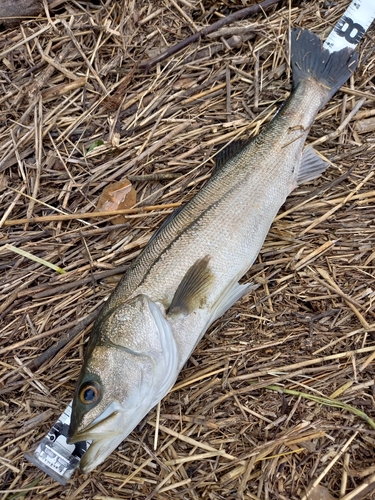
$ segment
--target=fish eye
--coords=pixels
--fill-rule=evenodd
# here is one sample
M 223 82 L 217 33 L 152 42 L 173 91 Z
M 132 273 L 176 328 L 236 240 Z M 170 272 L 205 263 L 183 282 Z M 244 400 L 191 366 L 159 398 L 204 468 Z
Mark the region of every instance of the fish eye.
M 92 404 L 96 402 L 97 402 L 101 395 L 100 387 L 97 383 L 93 381 L 91 381 L 84 383 L 80 388 L 79 393 L 79 397 L 80 401 L 84 404 Z

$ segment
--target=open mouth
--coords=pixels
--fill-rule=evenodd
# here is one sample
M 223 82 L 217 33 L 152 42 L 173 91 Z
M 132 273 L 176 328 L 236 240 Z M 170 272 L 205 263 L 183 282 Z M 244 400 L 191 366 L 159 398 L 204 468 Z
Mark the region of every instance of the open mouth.
M 94 420 L 91 425 L 79 431 L 76 431 L 73 435 L 68 437 L 67 442 L 69 444 L 73 444 L 78 442 L 91 440 L 98 441 L 111 439 L 121 434 L 121 425 L 115 426 L 114 424 L 120 415 L 119 411 L 114 411 L 107 415 L 109 408 L 101 415 Z
M 81 473 L 86 474 L 90 472 L 103 462 L 106 457 L 111 454 L 124 439 L 122 428 L 118 420 L 119 412 L 116 411 L 107 417 L 98 422 L 96 422 L 88 428 L 83 431 L 77 432 L 70 440 L 71 443 L 83 440 L 93 440 L 86 452 L 83 456 L 80 463 L 80 469 Z M 113 429 L 114 421 L 117 425 Z
M 123 440 L 123 427 L 121 424 L 121 412 L 117 410 L 113 411 L 116 404 L 112 404 L 98 417 L 90 425 L 83 429 L 76 432 L 67 439 L 68 444 L 73 444 L 82 441 L 92 441 L 81 460 L 80 467 L 80 471 L 85 474 L 91 472 L 96 466 L 100 465 L 103 461 Z
M 86 474 L 90 472 L 98 465 L 103 462 L 103 455 L 105 458 L 108 454 L 108 440 L 105 438 L 97 440 L 93 441 L 86 452 L 82 458 L 79 466 L 80 472 Z

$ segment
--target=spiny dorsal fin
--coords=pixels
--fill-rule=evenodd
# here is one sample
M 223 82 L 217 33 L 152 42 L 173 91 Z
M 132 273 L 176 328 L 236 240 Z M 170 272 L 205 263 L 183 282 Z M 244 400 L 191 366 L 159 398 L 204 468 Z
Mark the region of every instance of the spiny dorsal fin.
M 177 208 L 165 219 L 161 225 L 154 234 L 153 234 L 148 243 L 149 244 L 153 241 L 168 224 L 173 220 L 184 207 L 186 205 L 181 205 L 181 206 Z
M 215 160 L 215 164 L 212 174 L 216 173 L 226 162 L 243 148 L 247 141 L 241 140 L 236 140 L 231 143 L 223 149 L 216 155 Z M 223 146 L 222 145 L 218 145 L 219 149 Z
M 210 257 L 208 255 L 197 261 L 189 268 L 176 291 L 168 311 L 168 314 L 182 313 L 187 314 L 191 313 L 194 310 L 203 306 L 206 301 L 208 289 L 214 280 L 214 276 L 208 265 Z

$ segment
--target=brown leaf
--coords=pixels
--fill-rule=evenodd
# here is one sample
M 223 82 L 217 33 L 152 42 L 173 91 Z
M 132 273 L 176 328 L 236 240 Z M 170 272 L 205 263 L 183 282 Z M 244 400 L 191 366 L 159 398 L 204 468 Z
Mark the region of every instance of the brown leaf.
M 105 187 L 98 201 L 97 210 L 104 212 L 113 210 L 126 209 L 132 208 L 136 202 L 136 192 L 128 179 L 124 179 L 124 180 L 113 183 Z M 114 224 L 119 224 L 127 222 L 125 216 L 121 215 L 110 220 Z

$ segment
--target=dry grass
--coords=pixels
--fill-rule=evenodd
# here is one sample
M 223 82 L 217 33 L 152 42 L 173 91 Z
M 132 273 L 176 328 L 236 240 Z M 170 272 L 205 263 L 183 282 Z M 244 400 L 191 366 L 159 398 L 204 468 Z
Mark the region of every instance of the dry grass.
M 290 24 L 305 27 L 326 36 L 345 9 L 347 1 L 281 4 L 258 16 L 225 27 L 221 33 L 190 46 L 145 74 L 137 64 L 216 20 L 236 3 L 183 0 L 107 2 L 102 6 L 71 0 L 37 19 L 24 21 L 20 28 L 3 32 L 0 38 L 0 228 L 0 314 L 1 326 L 0 349 L 0 498 L 55 499 L 234 499 L 295 500 L 303 498 L 374 499 L 374 424 L 375 294 L 374 175 L 375 141 L 372 130 L 361 134 L 361 126 L 374 114 L 375 32 L 370 30 L 360 46 L 360 65 L 354 76 L 319 115 L 307 140 L 333 165 L 320 179 L 293 192 L 282 208 L 248 277 L 262 286 L 234 306 L 209 330 L 182 372 L 175 388 L 161 403 L 157 448 L 154 452 L 156 409 L 92 475 L 76 475 L 63 488 L 23 459 L 23 453 L 42 438 L 71 399 L 92 317 L 124 271 L 172 208 L 194 196 L 210 175 L 215 148 L 239 136 L 251 136 L 267 123 L 290 90 L 290 78 L 285 48 Z M 108 217 L 91 217 L 104 185 L 131 175 L 140 202 L 125 224 L 112 226 Z M 19 248 L 64 270 L 64 274 L 12 251 Z M 340 125 L 363 97 L 361 108 L 351 122 Z M 306 490 L 316 487 L 307 498 Z

